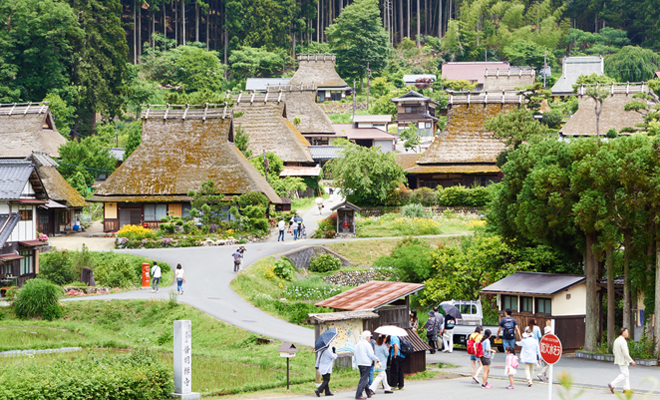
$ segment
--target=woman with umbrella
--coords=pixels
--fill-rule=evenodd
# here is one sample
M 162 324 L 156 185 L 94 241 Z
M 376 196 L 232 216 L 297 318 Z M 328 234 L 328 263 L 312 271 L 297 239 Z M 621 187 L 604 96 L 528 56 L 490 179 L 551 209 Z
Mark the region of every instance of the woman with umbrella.
M 329 385 L 330 378 L 333 366 L 333 361 L 338 358 L 335 347 L 329 348 L 330 344 L 334 339 L 338 333 L 336 328 L 331 328 L 320 335 L 315 344 L 315 348 L 317 353 L 316 368 L 322 376 L 322 383 L 315 391 L 316 396 L 320 398 L 320 393 L 324 391 L 326 396 L 333 396 L 334 394 L 330 392 Z
M 445 312 L 443 335 L 443 352 L 453 352 L 453 330 L 457 319 L 461 319 L 462 317 L 460 310 L 451 304 L 442 304 L 442 307 Z

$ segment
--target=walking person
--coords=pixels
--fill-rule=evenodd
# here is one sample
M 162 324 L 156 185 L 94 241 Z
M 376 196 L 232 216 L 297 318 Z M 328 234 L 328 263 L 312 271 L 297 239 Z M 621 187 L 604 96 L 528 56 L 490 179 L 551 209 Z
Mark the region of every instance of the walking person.
M 436 319 L 438 326 L 439 332 L 443 330 L 444 328 L 444 318 L 442 313 L 440 313 L 438 307 L 436 306 L 437 307 L 433 307 L 433 309 Z M 441 350 L 443 346 L 443 336 L 439 334 L 437 338 L 437 350 Z
M 521 336 L 519 327 L 516 319 L 511 316 L 512 312 L 510 308 L 505 308 L 505 316 L 500 321 L 496 336 L 499 337 L 500 331 L 504 329 L 503 336 L 503 347 L 513 347 L 515 355 L 515 350 L 516 338 Z
M 636 365 L 635 361 L 630 356 L 628 346 L 626 340 L 629 335 L 628 328 L 621 328 L 619 337 L 613 343 L 614 364 L 618 365 L 621 373 L 610 383 L 608 383 L 608 387 L 612 393 L 619 384 L 623 384 L 623 393 L 631 393 L 629 370 L 629 364 Z
M 156 261 L 154 261 L 153 264 L 151 271 L 152 285 L 152 292 L 158 292 L 159 290 L 159 283 L 161 279 L 161 270 L 160 266 L 158 266 Z
M 297 240 L 298 236 L 298 222 L 293 219 L 292 220 L 290 226 L 291 233 L 292 233 L 294 237 L 293 241 Z
M 401 348 L 400 339 L 396 336 L 390 336 L 389 340 L 390 346 L 390 373 L 388 376 L 388 380 L 393 390 L 404 390 L 404 376 L 403 365 L 405 357 L 401 352 Z
M 529 322 L 527 327 L 532 334 L 533 338 L 540 342 L 540 338 L 541 339 L 543 335 L 542 335 L 540 327 L 536 325 L 536 322 L 534 318 L 530 318 Z
M 181 294 L 181 296 L 184 292 L 183 287 L 184 282 L 185 284 L 185 274 L 181 264 L 177 264 L 177 266 L 175 272 L 175 278 L 177 285 L 177 294 Z
M 416 332 L 418 328 L 419 322 L 417 315 L 417 310 L 411 310 L 410 315 L 410 328 L 412 329 Z
M 240 269 L 240 267 L 242 260 L 242 255 L 237 248 L 236 250 L 232 255 L 232 256 L 234 260 L 234 268 L 233 272 L 237 273 Z
M 373 397 L 368 386 L 368 376 L 371 365 L 379 360 L 375 355 L 370 343 L 371 333 L 370 331 L 365 331 L 361 334 L 359 343 L 355 347 L 355 353 L 356 365 L 358 366 L 360 373 L 360 378 L 355 397 L 357 399 L 365 399 L 367 398 L 361 395 L 366 391 L 367 397 Z
M 549 378 L 547 373 L 549 369 L 550 364 L 546 363 L 546 362 L 542 360 L 540 361 L 544 364 L 540 372 L 537 376 L 538 377 L 540 381 L 548 381 Z M 553 333 L 550 320 L 549 321 L 548 319 L 547 324 L 544 328 L 544 335 L 548 334 Z
M 316 396 L 319 397 L 321 392 L 325 392 L 325 396 L 333 396 L 329 388 L 329 382 L 333 367 L 333 363 L 337 356 L 335 347 L 332 347 L 331 350 L 327 348 L 322 351 L 320 355 L 318 355 L 316 363 L 316 368 L 321 375 L 323 380 L 321 384 L 315 391 Z
M 386 342 L 386 336 L 381 334 L 376 342 L 375 351 L 376 358 L 377 356 L 380 361 L 380 365 L 376 365 L 375 370 L 378 374 L 373 381 L 369 388 L 372 394 L 375 394 L 376 389 L 378 388 L 378 384 L 382 382 L 384 390 L 386 394 L 393 393 L 392 389 L 388 383 L 387 374 L 387 364 L 389 356 L 389 348 Z
M 477 326 L 474 332 L 470 334 L 467 345 L 468 349 L 468 354 L 470 354 L 471 368 L 471 376 L 474 383 L 480 384 L 478 377 L 481 373 L 483 366 L 480 358 L 476 356 L 475 351 L 475 343 L 480 343 L 483 337 L 482 332 L 482 326 Z
M 284 234 L 286 226 L 286 224 L 283 216 L 280 221 L 278 223 L 278 228 L 279 234 L 278 232 L 278 237 L 277 241 L 284 241 Z
M 489 372 L 490 370 L 491 360 L 496 350 L 491 348 L 491 344 L 490 340 L 491 332 L 489 329 L 485 329 L 483 337 L 481 341 L 483 351 L 483 355 L 481 358 L 481 362 L 483 366 L 483 381 L 482 388 L 488 389 L 492 388 L 492 385 L 488 383 Z
M 435 314 L 432 310 L 428 312 L 429 317 L 425 324 L 423 328 L 426 332 L 427 341 L 430 347 L 431 347 L 430 354 L 435 354 L 436 350 L 437 334 L 439 329 L 435 315 Z
M 506 347 L 505 352 L 506 350 L 505 369 L 505 375 L 508 375 L 510 385 L 505 388 L 508 389 L 514 389 L 514 377 L 516 374 L 516 369 L 518 366 L 518 357 L 514 353 L 514 349 L 511 347 Z
M 444 318 L 444 327 L 442 335 L 443 343 L 443 352 L 447 352 L 449 353 L 453 352 L 453 332 L 455 325 L 456 320 L 452 315 L 447 314 Z
M 534 375 L 534 368 L 539 360 L 541 359 L 540 353 L 539 342 L 534 338 L 529 330 L 527 326 L 522 336 L 523 340 L 515 343 L 521 347 L 520 360 L 524 365 L 528 388 L 532 386 L 532 378 Z

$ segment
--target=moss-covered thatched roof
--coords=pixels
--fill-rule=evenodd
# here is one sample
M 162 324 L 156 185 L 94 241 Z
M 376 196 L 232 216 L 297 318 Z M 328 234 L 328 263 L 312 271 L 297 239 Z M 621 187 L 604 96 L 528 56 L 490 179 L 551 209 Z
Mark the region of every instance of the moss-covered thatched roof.
M 337 73 L 335 67 L 335 55 L 298 55 L 299 68 L 289 82 L 292 85 L 314 85 L 320 88 L 338 88 L 349 89 L 348 85 Z
M 239 195 L 254 191 L 260 192 L 266 195 L 272 203 L 279 204 L 281 200 L 267 182 L 234 145 L 232 120 L 230 116 L 223 118 L 221 112 L 211 113 L 208 109 L 205 118 L 201 112 L 188 113 L 186 119 L 178 112 L 174 118 L 171 113 L 164 120 L 162 110 L 151 110 L 149 119 L 143 114 L 143 124 L 142 143 L 107 180 L 100 185 L 91 201 L 109 202 L 114 201 L 127 201 L 133 197 L 135 202 L 150 201 L 180 201 L 188 199 L 187 195 L 190 190 L 198 191 L 204 182 L 212 180 L 220 191 L 226 195 Z
M 301 121 L 295 128 L 304 135 L 307 134 L 317 134 L 321 133 L 334 135 L 335 131 L 332 123 L 328 116 L 322 111 L 316 102 L 316 90 L 302 89 L 292 89 L 284 93 L 286 104 L 286 116 L 289 121 L 293 122 L 295 117 L 299 117 Z
M 2 144 L 0 148 L 0 158 L 24 158 L 30 156 L 33 151 L 44 152 L 52 157 L 59 158 L 59 147 L 66 143 L 66 139 L 57 131 L 47 103 L 29 103 L 25 104 L 0 104 L 0 140 Z
M 41 179 L 49 199 L 62 203 L 66 203 L 70 207 L 77 208 L 81 208 L 87 205 L 84 197 L 67 182 L 57 170 L 58 163 L 45 153 L 37 152 L 33 152 L 29 159 L 34 164 Z

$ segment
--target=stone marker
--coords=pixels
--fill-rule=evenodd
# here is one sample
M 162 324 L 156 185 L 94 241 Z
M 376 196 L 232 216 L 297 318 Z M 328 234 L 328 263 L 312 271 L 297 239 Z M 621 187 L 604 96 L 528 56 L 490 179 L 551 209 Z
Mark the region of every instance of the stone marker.
M 192 341 L 191 320 L 175 320 L 173 323 L 173 335 L 174 349 L 173 353 L 174 367 L 174 390 L 173 397 L 183 399 L 200 399 L 200 393 L 191 392 L 192 376 L 192 354 L 191 345 Z
M 92 269 L 88 267 L 85 267 L 82 269 L 80 281 L 87 284 L 87 286 L 95 286 L 95 282 L 94 275 Z

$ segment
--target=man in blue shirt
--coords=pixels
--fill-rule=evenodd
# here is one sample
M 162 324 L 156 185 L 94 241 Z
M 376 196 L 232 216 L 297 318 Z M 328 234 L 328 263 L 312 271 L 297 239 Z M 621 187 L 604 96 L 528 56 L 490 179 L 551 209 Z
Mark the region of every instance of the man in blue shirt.
M 388 340 L 391 346 L 391 352 L 390 373 L 388 376 L 388 382 L 392 388 L 392 390 L 403 390 L 404 384 L 404 377 L 403 364 L 405 357 L 400 350 L 400 339 L 396 336 L 390 336 Z

